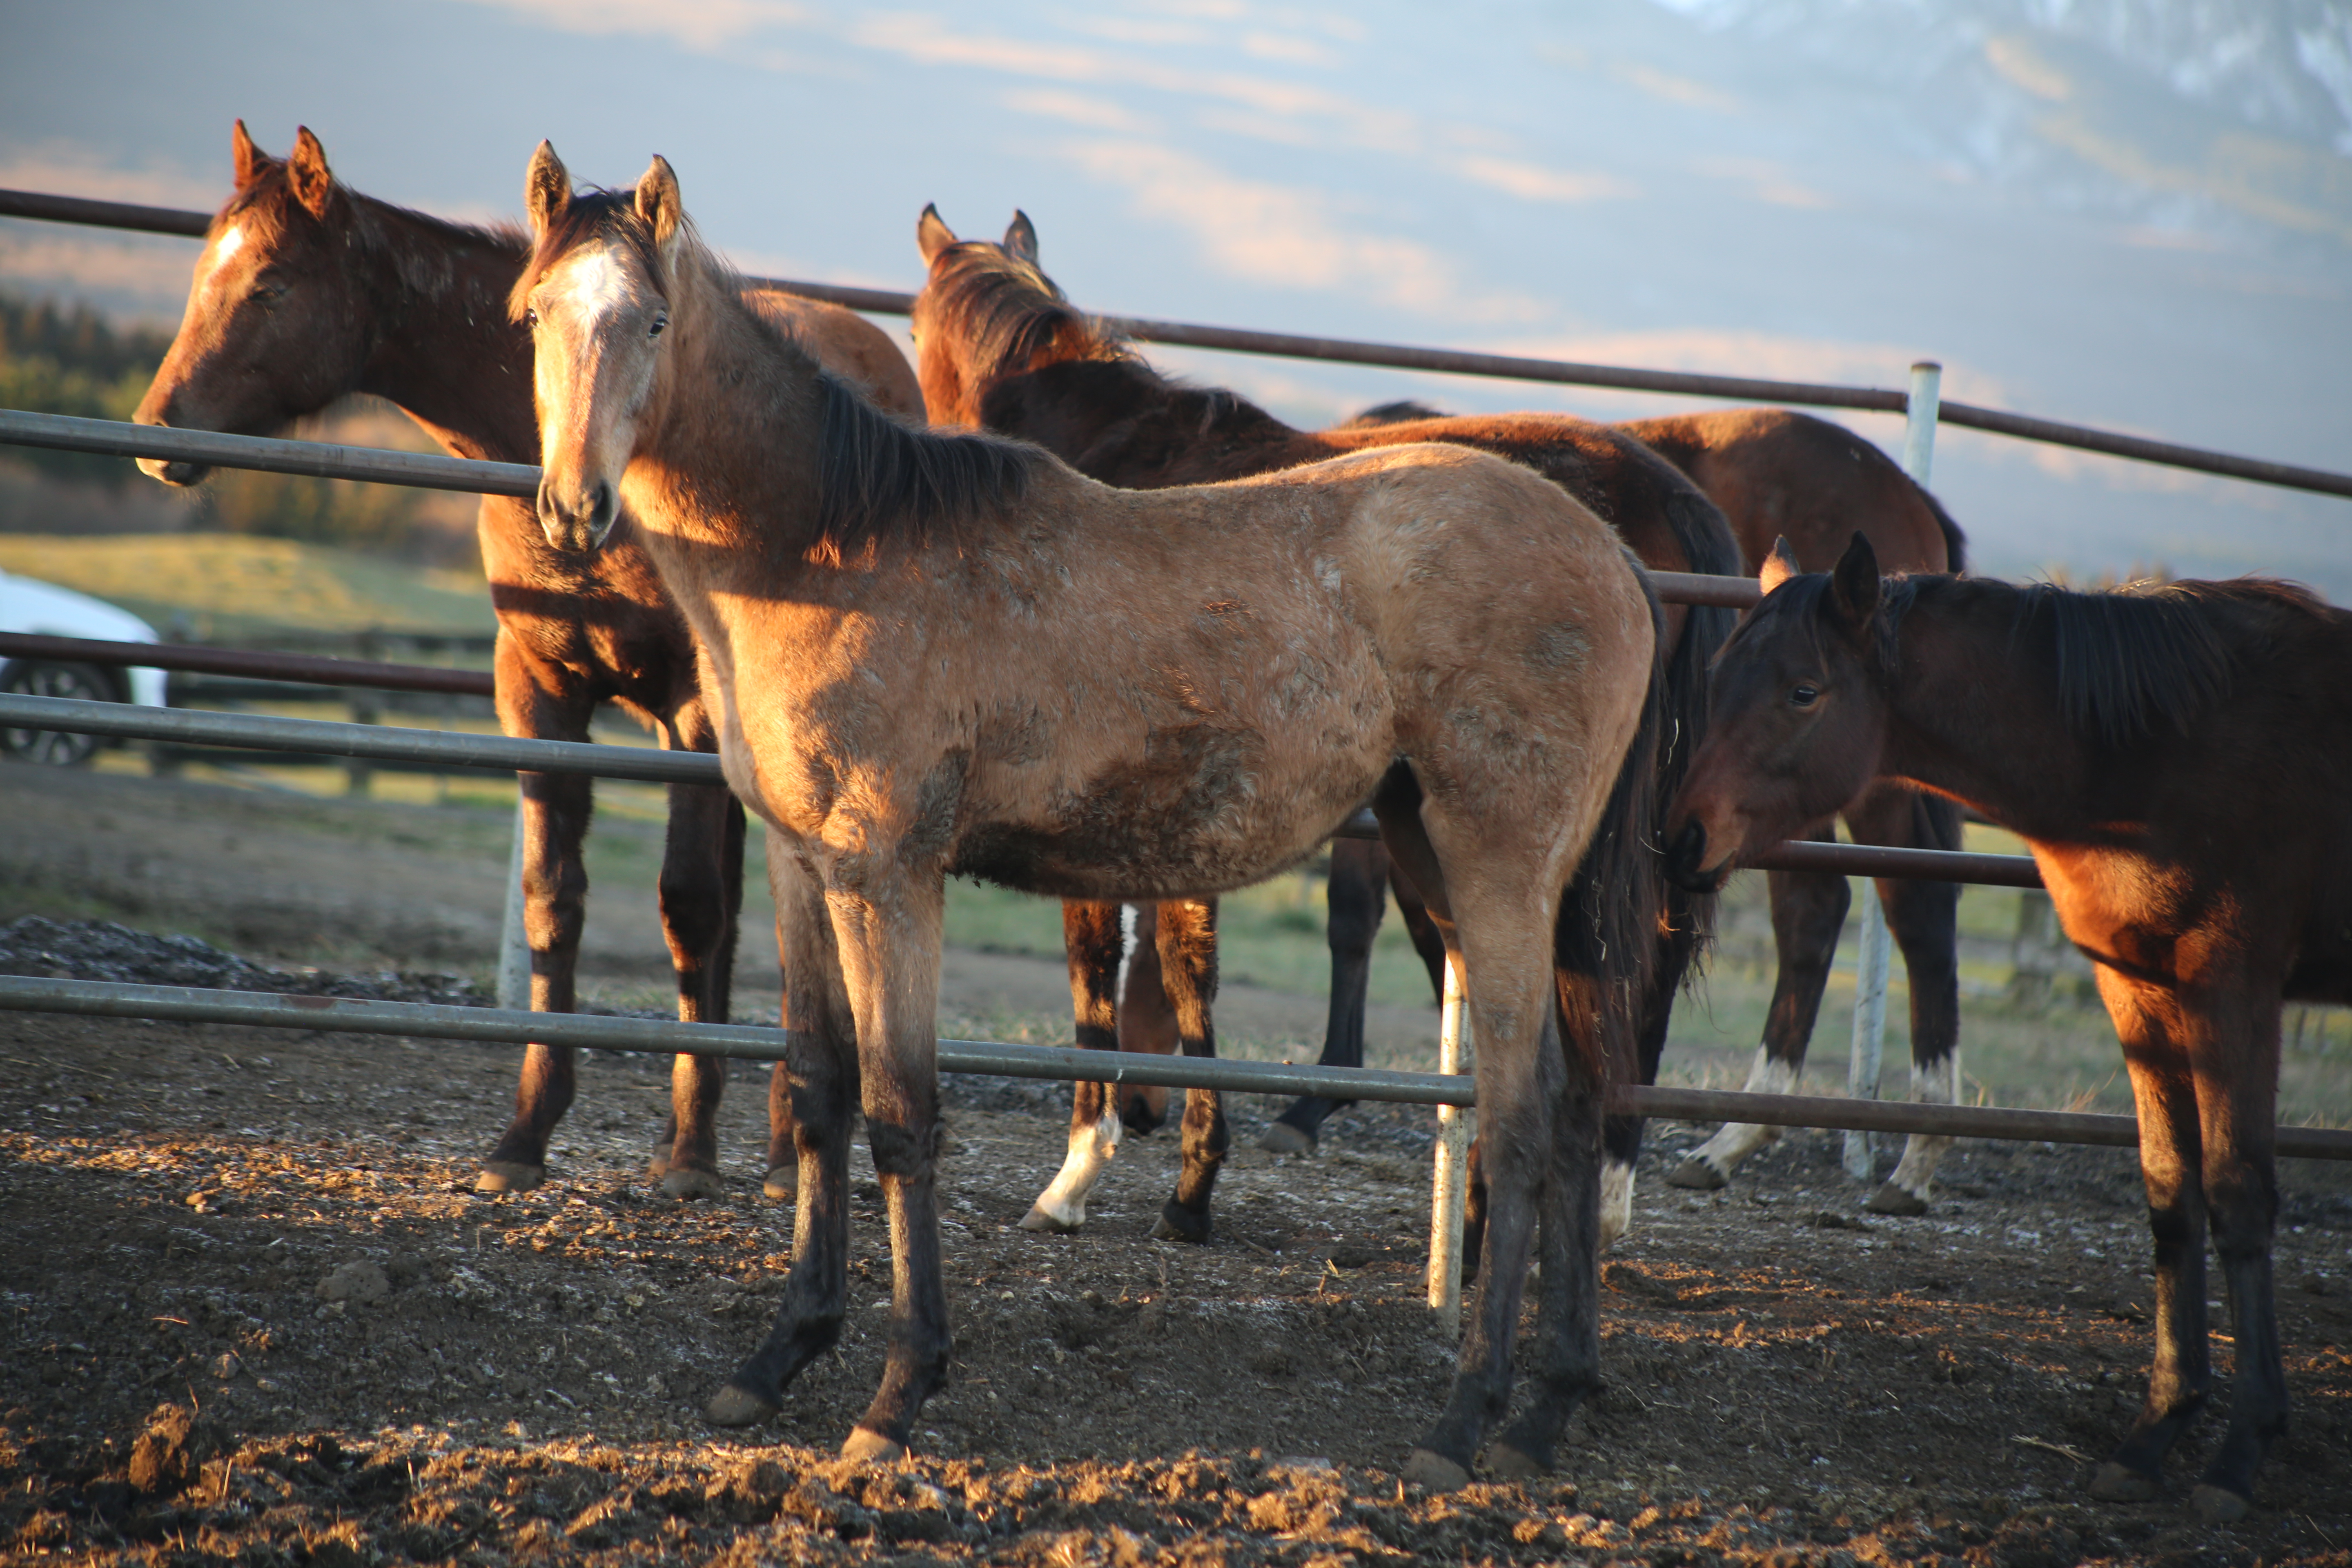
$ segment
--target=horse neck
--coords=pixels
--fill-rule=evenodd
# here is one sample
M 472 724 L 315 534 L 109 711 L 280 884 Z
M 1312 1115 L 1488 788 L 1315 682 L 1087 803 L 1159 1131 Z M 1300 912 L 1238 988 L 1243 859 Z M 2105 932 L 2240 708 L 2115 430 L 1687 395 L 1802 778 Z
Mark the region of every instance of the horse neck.
M 1949 795 L 2029 838 L 2060 839 L 2076 837 L 2095 820 L 2096 808 L 2089 795 L 2094 769 L 2093 748 L 2063 716 L 2051 671 L 2018 647 L 2012 630 L 2013 604 L 1979 584 L 1964 603 L 1923 584 L 1920 595 L 1902 622 L 1895 672 L 1887 683 L 1891 711 L 1879 772 Z
M 527 257 L 519 240 L 461 230 L 356 195 L 364 207 L 360 231 L 368 237 L 364 260 L 377 313 L 373 351 L 356 389 L 382 396 L 401 408 L 452 453 L 469 458 L 527 463 L 538 460 L 530 337 L 508 317 L 507 297 Z
M 1298 440 L 1302 433 L 1237 396 L 1172 383 L 1140 361 L 1073 359 L 1001 381 L 990 388 L 983 404 L 985 427 L 1035 442 L 1097 479 L 1125 488 L 1146 488 L 1251 473 L 1265 465 L 1258 459 Z
M 738 289 L 708 268 L 681 268 L 672 285 L 670 362 L 663 373 L 668 385 L 657 411 L 642 432 L 624 485 L 626 503 L 646 525 L 639 533 L 674 591 L 772 591 L 779 573 L 798 569 L 817 514 L 822 411 L 818 364 L 783 335 L 768 329 L 744 303 Z

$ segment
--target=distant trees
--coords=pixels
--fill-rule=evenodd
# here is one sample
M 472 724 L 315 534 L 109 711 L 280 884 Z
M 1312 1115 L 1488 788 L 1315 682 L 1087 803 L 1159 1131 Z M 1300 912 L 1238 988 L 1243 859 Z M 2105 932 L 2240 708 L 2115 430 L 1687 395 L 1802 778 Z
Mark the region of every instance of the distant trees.
M 474 563 L 473 497 L 236 469 L 218 469 L 173 522 L 186 529 L 261 535 L 352 548 L 441 565 Z M 121 420 L 130 419 L 169 349 L 171 334 L 145 327 L 120 327 L 89 305 L 26 300 L 0 292 L 0 407 Z M 91 531 L 94 525 L 110 531 L 153 530 L 159 513 L 142 487 L 152 486 L 127 458 L 0 446 L 0 463 L 55 482 L 0 487 L 0 530 L 17 532 Z M 340 441 L 429 451 L 431 446 L 405 418 L 381 404 L 358 402 L 321 416 Z

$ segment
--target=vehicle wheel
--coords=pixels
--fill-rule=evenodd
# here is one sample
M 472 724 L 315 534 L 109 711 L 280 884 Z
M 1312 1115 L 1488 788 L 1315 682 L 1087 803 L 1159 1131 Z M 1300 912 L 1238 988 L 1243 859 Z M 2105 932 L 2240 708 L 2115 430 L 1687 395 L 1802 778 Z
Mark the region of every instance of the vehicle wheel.
M 88 664 L 25 660 L 10 664 L 0 682 L 0 690 L 14 694 L 94 700 L 120 700 L 120 695 L 104 672 Z M 25 729 L 0 729 L 0 757 L 58 766 L 85 765 L 101 745 L 100 736 Z

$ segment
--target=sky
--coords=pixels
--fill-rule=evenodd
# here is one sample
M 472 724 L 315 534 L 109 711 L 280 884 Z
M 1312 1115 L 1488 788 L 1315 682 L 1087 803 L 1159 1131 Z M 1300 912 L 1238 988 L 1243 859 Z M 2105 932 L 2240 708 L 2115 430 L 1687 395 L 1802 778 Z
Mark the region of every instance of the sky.
M 929 201 L 962 234 L 995 237 L 1018 206 L 1036 222 L 1045 264 L 1080 306 L 1117 314 L 1748 375 L 1900 386 L 1914 358 L 1940 360 L 1946 397 L 2320 468 L 2352 468 L 2352 0 L 1473 0 L 1444 7 L 1367 0 L 1341 7 L 1208 0 L 1020 0 L 928 11 L 761 0 L 412 0 L 401 5 L 11 3 L 0 16 L 0 185 L 210 209 L 226 197 L 232 119 L 278 153 L 308 123 L 349 185 L 458 218 L 513 217 L 530 150 L 548 136 L 580 180 L 625 185 L 661 152 L 705 236 L 750 272 L 911 289 L 920 282 L 913 226 Z M 1946 429 L 1933 478 L 1984 570 L 2006 574 L 2275 572 L 2352 603 L 2352 504 Z M 1460 410 L 1559 408 L 1612 419 L 1713 404 L 1155 349 L 1154 361 L 1313 425 L 1402 395 Z M 74 299 L 168 323 L 184 300 L 194 243 L 0 219 L 0 289 Z M 1853 427 L 1894 450 L 1899 420 L 1853 415 Z

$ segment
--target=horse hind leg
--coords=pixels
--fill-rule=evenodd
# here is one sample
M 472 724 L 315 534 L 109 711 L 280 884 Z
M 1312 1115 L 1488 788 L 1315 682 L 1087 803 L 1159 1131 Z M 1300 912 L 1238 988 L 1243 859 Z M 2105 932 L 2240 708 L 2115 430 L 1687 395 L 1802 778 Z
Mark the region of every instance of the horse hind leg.
M 1529 1404 L 1488 1449 L 1489 1466 L 1503 1479 L 1528 1479 L 1553 1469 L 1558 1441 L 1575 1408 L 1601 1385 L 1598 1289 L 1592 1260 L 1606 1242 L 1607 1165 L 1600 1166 L 1601 1181 L 1596 1183 L 1595 1148 L 1603 1130 L 1598 1087 L 1571 1081 L 1555 1127 L 1551 1166 L 1540 1209 L 1538 1310 Z
M 1907 879 L 1886 879 L 1877 883 L 1890 933 L 1903 953 L 1910 993 L 1913 1100 L 1925 1103 L 1958 1104 L 1961 1098 L 1957 920 L 1959 885 Z M 1871 1213 L 1916 1216 L 1927 1211 L 1936 1168 L 1954 1141 L 1947 1136 L 1912 1133 L 1896 1167 L 1864 1205 Z M 1906 792 L 1893 792 L 1903 815 L 1883 836 L 1861 827 L 1856 837 L 1870 842 L 1950 850 L 1960 848 L 1960 810 L 1955 803 Z
M 1106 1083 L 1082 1080 L 1074 1084 L 1067 1150 L 1064 1164 L 1019 1224 L 1020 1229 L 1064 1235 L 1083 1227 L 1089 1194 L 1115 1155 L 1122 1131 L 1115 1102 Z M 1064 904 L 1066 948 L 1073 997 L 1076 1043 L 1080 1048 L 1117 1051 L 1116 987 L 1126 941 L 1120 904 L 1071 900 Z
M 1180 1049 L 1181 1034 L 1174 1007 L 1169 997 L 1158 942 L 1159 905 L 1148 902 L 1122 905 L 1123 960 L 1118 980 L 1117 1033 L 1119 1050 L 1166 1056 Z M 1117 1099 L 1120 1120 L 1129 1131 L 1145 1136 L 1156 1131 L 1165 1120 L 1169 1091 L 1164 1086 L 1120 1085 Z
M 1765 1032 L 1743 1089 L 1745 1092 L 1787 1094 L 1797 1085 L 1850 900 L 1845 878 L 1832 875 L 1775 871 L 1768 873 L 1779 969 Z M 1689 1154 L 1665 1177 L 1669 1185 L 1694 1190 L 1718 1190 L 1726 1185 L 1740 1163 L 1778 1138 L 1778 1129 L 1751 1124 L 1724 1123 L 1709 1140 Z M 1811 832 L 1804 837 L 1822 838 L 1824 832 Z
M 678 1015 L 682 1022 L 724 1023 L 740 909 L 742 807 L 726 789 L 710 786 L 672 785 L 664 861 L 659 880 L 661 916 L 677 977 Z M 667 1141 L 656 1152 L 648 1172 L 667 1195 L 683 1200 L 718 1197 L 725 1191 L 718 1171 L 716 1119 L 728 1072 L 725 1058 L 681 1054 L 674 1059 L 671 1111 Z
M 1215 1047 L 1212 1013 L 1218 983 L 1215 900 L 1182 900 L 1160 906 L 1158 942 L 1161 970 L 1175 1014 L 1183 1055 L 1213 1058 Z M 1231 1142 L 1219 1091 L 1213 1089 L 1188 1089 L 1182 1127 L 1182 1161 L 1176 1190 L 1151 1232 L 1154 1237 L 1202 1244 L 1209 1240 L 1211 1196 Z

